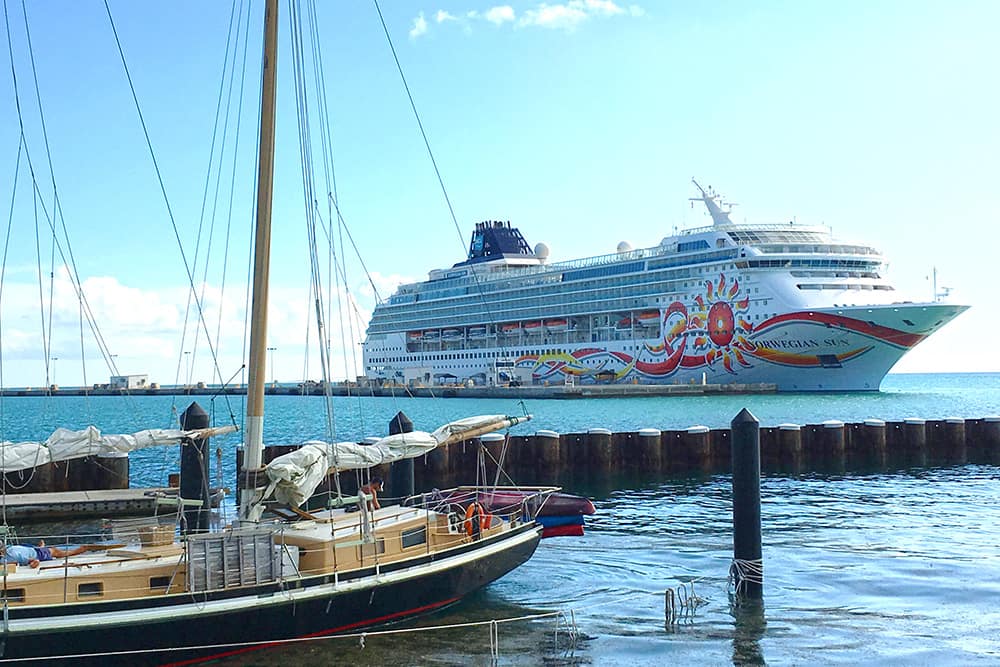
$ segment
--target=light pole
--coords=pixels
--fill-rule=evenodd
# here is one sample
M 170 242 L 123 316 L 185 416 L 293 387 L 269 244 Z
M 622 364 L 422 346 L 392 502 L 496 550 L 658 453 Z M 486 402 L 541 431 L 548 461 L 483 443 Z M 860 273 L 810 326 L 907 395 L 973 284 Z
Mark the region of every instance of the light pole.
M 267 347 L 267 350 L 270 354 L 270 365 L 272 369 L 272 386 L 276 386 L 276 370 L 274 364 L 274 353 L 277 348 L 275 347 Z

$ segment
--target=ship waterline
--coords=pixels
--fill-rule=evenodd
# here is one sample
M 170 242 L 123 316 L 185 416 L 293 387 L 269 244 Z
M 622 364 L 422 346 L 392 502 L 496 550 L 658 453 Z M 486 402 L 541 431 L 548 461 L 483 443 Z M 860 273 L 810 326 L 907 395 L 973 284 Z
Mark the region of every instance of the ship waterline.
M 879 389 L 882 378 L 902 356 L 968 307 L 936 301 L 921 303 L 899 300 L 892 285 L 882 276 L 886 262 L 876 249 L 834 239 L 827 228 L 794 224 L 733 224 L 714 193 L 701 190 L 701 198 L 713 218 L 713 226 L 684 231 L 651 248 L 635 250 L 623 242 L 614 254 L 548 265 L 548 248 L 540 243 L 532 252 L 518 230 L 508 223 L 488 222 L 476 225 L 468 259 L 447 270 L 433 271 L 428 281 L 404 286 L 374 311 L 364 348 L 365 372 L 372 381 L 495 383 L 769 383 L 784 391 L 870 391 Z

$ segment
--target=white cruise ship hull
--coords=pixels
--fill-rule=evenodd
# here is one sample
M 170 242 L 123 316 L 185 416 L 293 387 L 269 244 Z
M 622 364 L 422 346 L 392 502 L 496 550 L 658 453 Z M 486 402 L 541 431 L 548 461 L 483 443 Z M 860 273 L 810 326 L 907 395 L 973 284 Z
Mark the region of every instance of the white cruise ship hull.
M 365 344 L 365 372 L 372 381 L 413 384 L 582 383 L 618 384 L 761 383 L 776 385 L 780 391 L 876 391 L 886 374 L 901 357 L 968 307 L 940 301 L 935 284 L 933 300 L 922 304 L 904 300 L 882 274 L 887 266 L 879 250 L 833 237 L 828 228 L 794 223 L 733 224 L 716 193 L 698 188 L 712 218 L 713 226 L 682 231 L 649 248 L 635 249 L 623 241 L 615 253 L 551 264 L 544 243 L 531 252 L 517 228 L 495 221 L 476 224 L 468 260 L 449 269 L 432 271 L 428 281 L 400 286 L 394 295 L 375 309 Z

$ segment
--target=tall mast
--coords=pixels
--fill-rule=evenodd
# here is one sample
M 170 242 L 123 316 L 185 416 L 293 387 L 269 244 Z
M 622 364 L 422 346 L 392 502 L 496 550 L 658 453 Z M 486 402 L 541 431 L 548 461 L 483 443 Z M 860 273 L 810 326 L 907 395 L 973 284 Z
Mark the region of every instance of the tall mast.
M 245 434 L 244 469 L 248 476 L 240 497 L 240 518 L 251 519 L 251 508 L 256 496 L 252 471 L 261 468 L 263 446 L 262 437 L 266 367 L 268 287 L 271 227 L 275 118 L 275 95 L 277 63 L 278 0 L 266 0 L 264 24 L 264 49 L 259 142 L 259 164 L 256 215 L 255 252 L 249 359 L 249 377 Z

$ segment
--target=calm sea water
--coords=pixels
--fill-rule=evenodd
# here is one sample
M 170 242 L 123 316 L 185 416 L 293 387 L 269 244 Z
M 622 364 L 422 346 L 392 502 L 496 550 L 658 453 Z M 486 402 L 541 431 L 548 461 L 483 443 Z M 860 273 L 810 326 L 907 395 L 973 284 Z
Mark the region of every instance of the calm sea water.
M 499 619 L 496 665 L 813 664 L 1000 664 L 1000 466 L 967 465 L 843 476 L 766 476 L 762 484 L 766 600 L 761 611 L 735 609 L 727 594 L 726 577 L 733 549 L 729 476 L 615 479 L 569 490 L 592 496 L 598 511 L 584 537 L 547 539 L 528 563 L 458 606 L 401 627 L 444 626 Z M 612 400 L 534 401 L 526 407 L 537 419 L 518 433 L 544 428 L 567 432 L 601 426 L 623 431 L 644 427 L 724 426 L 744 406 L 766 425 L 787 422 L 816 423 L 826 419 L 979 417 L 1000 412 L 1000 374 L 888 376 L 879 394 L 647 398 Z M 363 649 L 358 638 L 339 638 L 259 652 L 232 664 L 263 664 L 444 665 L 491 664 L 490 630 L 484 625 L 365 637 Z M 93 422 L 108 431 L 170 425 L 171 398 L 145 397 L 126 403 L 118 399 L 4 399 L 0 417 L 5 439 L 26 438 L 57 424 L 77 427 Z M 338 399 L 338 436 L 348 438 L 379 433 L 394 413 L 402 409 L 420 429 L 473 413 L 522 411 L 513 400 Z M 268 442 L 323 436 L 322 398 L 268 397 Z M 177 452 L 145 452 L 132 463 L 133 484 L 160 484 L 177 466 Z M 664 623 L 664 591 L 692 581 L 703 604 L 675 624 Z M 233 440 L 221 443 L 226 484 L 233 481 Z M 508 621 L 547 612 L 562 612 L 561 618 Z M 229 410 L 218 400 L 211 407 L 219 421 Z M 577 642 L 568 642 L 567 621 L 580 633 Z

